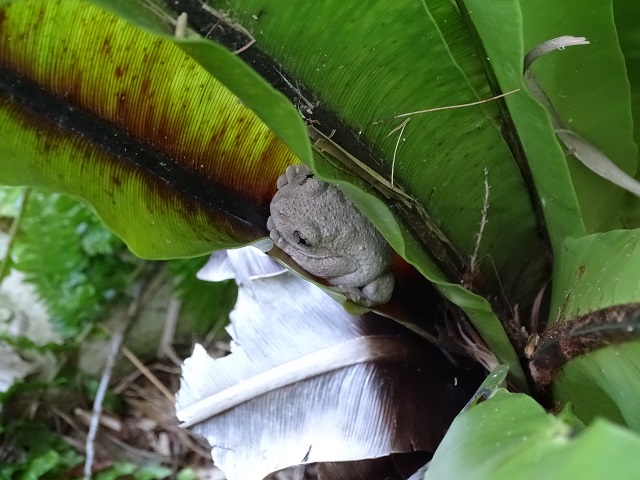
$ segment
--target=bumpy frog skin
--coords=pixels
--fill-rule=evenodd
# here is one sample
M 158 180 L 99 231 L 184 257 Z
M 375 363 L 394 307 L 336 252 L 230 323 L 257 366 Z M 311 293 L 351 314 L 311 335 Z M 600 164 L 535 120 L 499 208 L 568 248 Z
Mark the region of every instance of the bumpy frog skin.
M 317 179 L 305 165 L 288 166 L 286 173 L 277 180 L 278 192 L 274 195 L 270 207 L 271 214 L 267 223 L 271 239 L 299 265 L 313 275 L 327 279 L 329 283 L 345 293 L 352 301 L 368 306 L 385 303 L 391 298 L 394 285 L 394 277 L 390 270 L 392 250 L 379 233 L 338 188 Z

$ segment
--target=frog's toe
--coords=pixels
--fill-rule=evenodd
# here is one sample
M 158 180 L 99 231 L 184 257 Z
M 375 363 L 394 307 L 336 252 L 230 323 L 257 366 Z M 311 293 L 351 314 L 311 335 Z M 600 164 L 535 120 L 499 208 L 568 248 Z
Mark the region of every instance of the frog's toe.
M 287 243 L 277 232 L 273 231 L 270 233 L 270 237 L 276 246 L 287 253 L 288 253 L 289 247 Z
M 361 304 L 366 303 L 366 299 L 363 295 L 362 291 L 358 288 L 354 287 L 347 287 L 341 286 L 336 288 L 342 293 L 350 300 L 355 303 Z
M 275 229 L 270 229 L 270 232 L 269 236 L 276 246 L 279 246 L 279 244 L 282 240 L 276 229 L 274 228 Z
M 284 175 L 280 175 L 277 180 L 277 188 L 280 189 L 289 183 L 289 180 L 287 174 L 282 174 Z
M 291 165 L 287 167 L 285 174 L 287 177 L 289 182 L 294 182 L 298 184 L 302 184 L 306 180 L 306 176 L 311 173 L 307 166 L 299 163 L 295 165 Z

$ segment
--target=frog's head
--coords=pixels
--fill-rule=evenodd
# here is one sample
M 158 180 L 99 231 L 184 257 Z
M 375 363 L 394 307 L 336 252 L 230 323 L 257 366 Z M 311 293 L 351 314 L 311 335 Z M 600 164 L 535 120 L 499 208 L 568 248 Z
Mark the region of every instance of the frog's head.
M 272 234 L 272 238 L 278 237 L 292 248 L 304 254 L 311 256 L 324 250 L 330 239 L 323 220 L 318 218 L 318 202 L 327 192 L 327 184 L 318 180 L 307 169 L 279 183 L 279 190 L 273 197 L 270 207 L 271 215 L 267 225 L 270 231 L 275 231 L 277 235 Z

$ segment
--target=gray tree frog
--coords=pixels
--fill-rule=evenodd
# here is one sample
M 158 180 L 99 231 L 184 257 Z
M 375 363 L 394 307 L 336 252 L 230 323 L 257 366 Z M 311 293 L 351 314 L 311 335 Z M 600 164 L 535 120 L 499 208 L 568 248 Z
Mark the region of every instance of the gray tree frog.
M 267 223 L 271 239 L 299 265 L 313 275 L 323 278 L 343 292 L 353 301 L 368 306 L 385 303 L 391 298 L 394 285 L 394 277 L 391 271 L 392 250 L 382 236 L 337 187 L 317 179 L 305 165 L 288 166 L 285 174 L 279 177 L 277 183 L 278 190 L 270 204 L 271 215 Z

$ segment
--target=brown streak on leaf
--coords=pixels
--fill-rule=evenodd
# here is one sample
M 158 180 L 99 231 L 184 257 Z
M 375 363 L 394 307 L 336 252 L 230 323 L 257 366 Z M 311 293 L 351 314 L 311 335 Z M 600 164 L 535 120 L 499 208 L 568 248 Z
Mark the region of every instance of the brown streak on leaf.
M 250 225 L 227 215 L 222 211 L 191 195 L 184 193 L 181 189 L 137 165 L 135 158 L 125 158 L 110 151 L 105 146 L 92 143 L 83 135 L 60 127 L 57 123 L 22 107 L 14 101 L 0 94 L 0 108 L 19 120 L 25 130 L 38 131 L 38 142 L 36 149 L 40 154 L 33 165 L 38 175 L 46 175 L 46 171 L 55 170 L 56 155 L 61 151 L 74 150 L 80 153 L 69 161 L 69 166 L 64 175 L 57 173 L 62 188 L 78 185 L 78 190 L 69 193 L 84 196 L 87 192 L 101 190 L 114 201 L 115 192 L 128 187 L 121 180 L 126 179 L 142 187 L 143 197 L 150 215 L 161 214 L 158 210 L 177 210 L 180 216 L 188 222 L 193 218 L 192 226 L 198 225 L 194 217 L 205 214 L 209 226 L 215 226 L 220 232 L 239 241 L 247 242 L 264 235 L 266 227 L 261 225 Z M 197 234 L 202 241 L 211 241 L 211 234 L 208 230 L 200 228 Z M 76 182 L 78 177 L 82 178 L 82 183 Z
M 640 303 L 632 303 L 607 307 L 597 311 L 562 322 L 558 322 L 543 333 L 537 347 L 530 360 L 530 367 L 533 379 L 539 387 L 545 386 L 552 382 L 559 371 L 569 362 L 575 358 L 609 346 L 638 339 L 638 333 L 640 325 Z
M 14 16 L 10 6 L 6 11 L 8 19 L 0 30 L 0 65 L 17 75 L 31 80 L 55 96 L 66 99 L 70 104 L 100 118 L 178 162 L 183 167 L 231 191 L 262 208 L 267 208 L 275 189 L 276 179 L 288 165 L 299 162 L 284 144 L 250 111 L 199 65 L 169 41 L 150 36 L 94 6 L 72 2 L 34 2 L 21 4 L 19 8 L 32 8 L 34 17 L 43 4 L 46 11 L 46 27 L 59 24 L 61 28 L 42 28 L 35 18 L 24 20 L 22 13 Z M 82 24 L 83 42 L 70 41 L 62 25 L 71 13 L 77 24 Z M 25 46 L 15 45 L 16 31 L 25 28 Z M 46 70 L 40 67 L 42 57 L 49 59 Z M 241 124 L 236 123 L 236 118 L 244 118 Z
M 581 265 L 578 270 L 578 272 L 577 279 L 580 280 L 584 275 L 586 271 L 586 265 Z
M 109 38 L 108 37 L 104 39 L 102 46 L 101 52 L 105 55 L 109 55 L 111 52 L 111 43 Z

